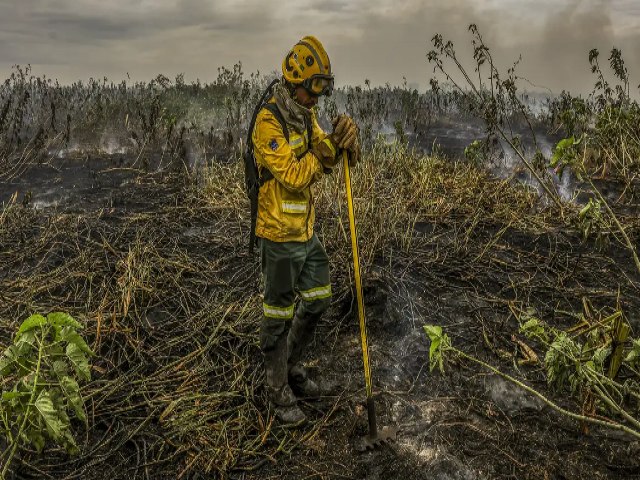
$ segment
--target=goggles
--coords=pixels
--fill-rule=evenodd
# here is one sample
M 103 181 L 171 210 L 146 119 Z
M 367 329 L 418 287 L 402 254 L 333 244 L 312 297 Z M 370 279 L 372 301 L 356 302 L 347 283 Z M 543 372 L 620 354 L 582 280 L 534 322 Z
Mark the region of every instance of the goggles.
M 334 84 L 334 80 L 333 76 L 325 75 L 315 75 L 307 79 L 302 82 L 302 86 L 313 96 L 320 96 L 322 95 L 331 96 L 333 89 Z

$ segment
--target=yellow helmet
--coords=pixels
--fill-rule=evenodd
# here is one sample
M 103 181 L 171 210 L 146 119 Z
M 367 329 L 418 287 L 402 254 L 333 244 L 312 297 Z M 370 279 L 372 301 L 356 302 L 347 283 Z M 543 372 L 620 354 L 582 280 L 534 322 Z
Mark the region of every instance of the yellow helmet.
M 319 40 L 313 36 L 306 36 L 299 41 L 288 53 L 285 57 L 282 63 L 282 70 L 285 80 L 295 85 L 301 85 L 311 94 L 316 96 L 325 95 L 331 95 L 333 88 L 334 78 L 331 72 L 331 65 L 328 55 Z

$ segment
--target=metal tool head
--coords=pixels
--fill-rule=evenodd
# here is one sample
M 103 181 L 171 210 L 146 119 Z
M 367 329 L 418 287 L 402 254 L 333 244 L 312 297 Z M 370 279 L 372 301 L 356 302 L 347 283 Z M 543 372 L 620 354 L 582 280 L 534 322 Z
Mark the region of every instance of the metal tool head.
M 360 442 L 356 447 L 358 451 L 363 452 L 380 448 L 384 445 L 396 440 L 398 429 L 397 427 L 389 426 L 378 430 L 374 436 L 368 435 L 361 438 Z

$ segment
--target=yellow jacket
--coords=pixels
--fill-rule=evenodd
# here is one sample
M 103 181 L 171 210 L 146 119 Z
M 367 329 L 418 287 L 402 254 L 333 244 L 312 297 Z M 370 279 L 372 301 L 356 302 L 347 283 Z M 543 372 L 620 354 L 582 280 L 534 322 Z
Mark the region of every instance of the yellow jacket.
M 322 177 L 323 168 L 318 158 L 310 150 L 298 159 L 299 155 L 326 139 L 328 135 L 320 128 L 314 113 L 312 119 L 312 133 L 311 144 L 308 148 L 307 132 L 301 135 L 288 125 L 289 142 L 287 142 L 279 122 L 271 112 L 263 108 L 258 114 L 252 136 L 256 161 L 261 175 L 266 167 L 275 177 L 267 182 L 259 189 L 256 228 L 256 236 L 276 242 L 287 242 L 292 241 L 303 242 L 312 238 L 315 215 L 313 200 L 312 185 Z

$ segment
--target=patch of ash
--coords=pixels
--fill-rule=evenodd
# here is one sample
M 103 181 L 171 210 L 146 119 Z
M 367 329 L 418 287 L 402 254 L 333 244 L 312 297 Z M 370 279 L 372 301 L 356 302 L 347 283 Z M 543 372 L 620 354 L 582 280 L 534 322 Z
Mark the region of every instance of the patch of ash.
M 33 195 L 31 202 L 32 207 L 36 209 L 41 209 L 53 207 L 57 207 L 63 203 L 70 196 L 60 187 L 53 187 L 40 192 L 36 191 Z
M 121 155 L 129 153 L 129 147 L 125 145 L 123 139 L 119 138 L 114 135 L 107 132 L 104 132 L 100 140 L 98 151 L 99 153 L 103 153 L 109 155 L 114 155 L 118 154 Z
M 382 280 L 386 275 L 370 275 L 365 294 L 367 321 L 370 328 L 369 343 L 370 354 L 374 367 L 372 371 L 375 385 L 379 385 L 379 391 L 388 401 L 377 400 L 379 425 L 391 425 L 399 428 L 397 440 L 392 447 L 402 462 L 419 467 L 410 478 L 432 478 L 456 480 L 472 480 L 484 478 L 480 473 L 465 465 L 461 458 L 437 441 L 434 427 L 450 415 L 453 408 L 449 399 L 441 398 L 435 390 L 431 398 L 422 385 L 428 381 L 429 363 L 429 343 L 422 326 L 427 323 L 439 323 L 440 317 L 429 316 L 431 302 L 443 302 L 457 312 L 465 301 L 452 297 L 441 299 L 422 282 L 410 279 L 404 281 L 396 276 L 389 284 Z M 370 466 L 368 478 L 387 478 L 375 466 Z M 454 322 L 458 317 L 452 316 Z
M 499 377 L 493 376 L 486 379 L 485 384 L 488 394 L 492 401 L 500 408 L 506 412 L 510 413 L 514 413 L 526 410 L 536 410 L 541 411 L 546 405 L 538 398 L 533 396 L 512 383 L 505 380 Z

